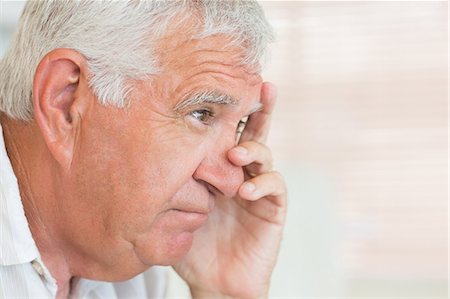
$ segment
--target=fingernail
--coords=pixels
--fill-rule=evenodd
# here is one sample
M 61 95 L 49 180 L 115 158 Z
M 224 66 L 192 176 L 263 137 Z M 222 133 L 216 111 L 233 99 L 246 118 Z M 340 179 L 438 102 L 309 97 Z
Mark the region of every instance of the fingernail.
M 255 184 L 251 182 L 246 182 L 243 187 L 244 191 L 250 193 L 254 192 L 256 188 Z
M 248 152 L 249 151 L 245 148 L 241 146 L 237 146 L 239 147 L 234 148 L 234 151 L 240 155 L 246 155 Z

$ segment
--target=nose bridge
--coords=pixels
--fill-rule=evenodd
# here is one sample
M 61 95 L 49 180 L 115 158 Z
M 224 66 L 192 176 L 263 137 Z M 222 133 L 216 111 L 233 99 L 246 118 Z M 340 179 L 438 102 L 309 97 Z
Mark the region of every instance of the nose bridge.
M 212 146 L 210 151 L 206 155 L 204 159 L 196 170 L 195 177 L 196 179 L 200 179 L 213 186 L 226 196 L 230 197 L 234 196 L 237 192 L 244 179 L 244 175 L 242 167 L 232 164 L 228 158 L 227 153 L 235 144 L 235 140 L 234 136 L 229 136 L 228 135 L 219 137 L 216 143 Z

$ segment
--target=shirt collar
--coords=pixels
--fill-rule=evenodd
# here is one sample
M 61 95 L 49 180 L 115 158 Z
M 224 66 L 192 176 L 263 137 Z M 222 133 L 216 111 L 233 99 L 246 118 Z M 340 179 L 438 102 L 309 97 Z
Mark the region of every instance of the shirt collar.
M 24 211 L 18 187 L 17 179 L 14 173 L 5 147 L 2 128 L 0 124 L 0 265 L 4 266 L 31 262 L 33 260 L 40 257 L 36 244 L 32 236 Z

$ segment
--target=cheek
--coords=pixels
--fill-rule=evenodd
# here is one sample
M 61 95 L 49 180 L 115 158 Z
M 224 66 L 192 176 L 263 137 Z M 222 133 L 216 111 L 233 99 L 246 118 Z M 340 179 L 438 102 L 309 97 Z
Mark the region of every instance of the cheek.
M 214 142 L 212 134 L 198 134 L 190 130 L 183 125 L 162 121 L 155 122 L 141 121 L 134 119 L 132 124 L 129 120 L 123 120 L 120 126 L 116 127 L 101 125 L 97 131 L 86 133 L 84 142 L 81 148 L 78 161 L 80 165 L 78 187 L 87 209 L 98 215 L 104 215 L 105 226 L 114 234 L 123 231 L 145 231 L 159 213 L 171 207 L 171 198 L 188 182 Z
M 147 136 L 145 143 L 136 143 L 131 147 L 124 148 L 121 159 L 109 162 L 108 169 L 115 169 L 114 172 L 109 173 L 107 181 L 109 188 L 117 202 L 118 208 L 116 212 L 121 213 L 125 218 L 130 217 L 134 221 L 147 225 L 160 212 L 171 208 L 171 198 L 191 180 L 192 176 L 205 155 L 206 149 L 206 142 L 198 142 L 198 138 L 193 138 L 172 135 L 173 138 L 162 139 L 157 136 Z
M 149 141 L 139 149 L 136 149 L 136 155 L 141 155 L 145 152 L 145 160 L 141 163 L 148 163 L 148 169 L 149 176 L 154 177 L 155 181 L 159 181 L 163 184 L 165 188 L 174 189 L 178 189 L 185 184 L 187 179 L 191 178 L 196 169 L 212 149 L 217 140 L 218 134 L 218 129 L 205 130 L 200 133 L 196 130 L 192 130 L 185 125 L 169 127 L 164 133 L 150 135 L 145 139 Z

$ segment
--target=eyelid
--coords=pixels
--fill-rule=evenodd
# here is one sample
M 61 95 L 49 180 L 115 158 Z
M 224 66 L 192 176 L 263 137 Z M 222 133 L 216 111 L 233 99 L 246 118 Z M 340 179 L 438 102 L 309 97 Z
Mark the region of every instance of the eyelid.
M 204 111 L 206 111 L 209 116 L 211 117 L 215 117 L 216 115 L 215 111 L 212 110 L 208 108 L 199 108 L 197 109 L 192 109 L 190 113 L 188 114 L 191 114 L 195 112 Z
M 197 120 L 199 122 L 200 122 L 205 125 L 211 125 L 214 120 L 216 116 L 216 114 L 214 110 L 207 107 L 200 107 L 202 108 L 193 109 L 189 110 L 185 115 L 187 116 L 191 116 Z M 205 116 L 209 119 L 205 120 L 201 120 L 196 117 L 193 114 L 196 112 L 202 112 L 202 113 L 206 112 L 207 115 Z
M 208 111 L 215 116 L 217 115 L 216 110 L 213 106 L 215 105 L 211 105 L 207 103 L 202 103 L 202 104 L 186 106 L 187 107 L 182 107 L 182 109 L 179 109 L 174 111 L 176 116 L 180 118 L 183 118 L 191 114 L 196 111 L 202 110 L 206 110 Z

